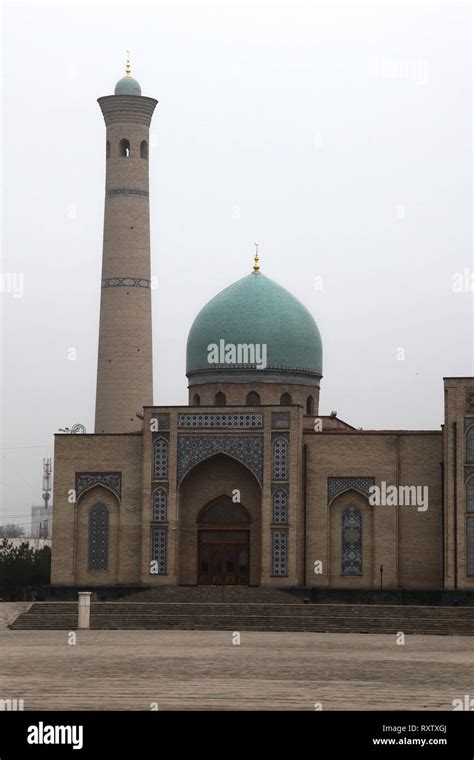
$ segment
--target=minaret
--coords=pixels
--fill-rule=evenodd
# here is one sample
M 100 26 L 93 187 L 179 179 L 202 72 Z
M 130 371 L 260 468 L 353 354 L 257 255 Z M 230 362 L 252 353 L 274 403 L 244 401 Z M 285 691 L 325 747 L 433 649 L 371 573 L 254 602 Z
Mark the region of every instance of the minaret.
M 133 432 L 141 429 L 142 422 L 136 415 L 142 411 L 142 406 L 153 404 L 152 369 L 152 345 L 150 267 L 149 184 L 149 125 L 158 100 L 142 96 L 140 85 L 131 76 L 130 61 L 128 57 L 125 76 L 117 83 L 114 95 L 98 98 L 106 126 L 106 181 L 101 293 L 95 427 L 95 433 Z

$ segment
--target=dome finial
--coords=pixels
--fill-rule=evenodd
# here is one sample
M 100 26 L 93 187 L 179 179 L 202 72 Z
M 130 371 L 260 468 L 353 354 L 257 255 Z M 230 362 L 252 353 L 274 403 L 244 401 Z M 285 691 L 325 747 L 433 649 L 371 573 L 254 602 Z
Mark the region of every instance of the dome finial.
M 131 69 L 130 52 L 131 51 L 127 50 L 127 58 L 125 72 L 126 72 L 126 76 L 131 76 Z
M 258 250 L 259 244 L 255 243 L 256 252 L 255 253 L 253 271 L 254 274 L 259 274 L 260 272 L 260 268 Z

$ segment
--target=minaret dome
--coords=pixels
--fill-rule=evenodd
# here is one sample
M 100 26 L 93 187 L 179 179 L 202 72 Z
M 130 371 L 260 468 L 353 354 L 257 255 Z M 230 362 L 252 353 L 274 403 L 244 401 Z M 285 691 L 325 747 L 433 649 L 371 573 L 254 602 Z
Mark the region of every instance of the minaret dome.
M 117 95 L 124 95 L 141 96 L 141 88 L 139 83 L 131 75 L 131 64 L 129 51 L 127 51 L 127 55 L 126 72 L 125 76 L 118 81 L 115 87 L 114 94 Z

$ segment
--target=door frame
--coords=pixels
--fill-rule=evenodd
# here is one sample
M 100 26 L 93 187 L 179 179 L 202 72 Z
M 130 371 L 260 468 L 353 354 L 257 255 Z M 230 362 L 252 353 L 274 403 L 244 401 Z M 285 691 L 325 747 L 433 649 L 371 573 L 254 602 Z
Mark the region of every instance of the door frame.
M 197 534 L 196 561 L 196 584 L 200 586 L 200 566 L 201 556 L 200 558 L 201 547 L 207 545 L 210 549 L 213 543 L 221 547 L 225 545 L 240 544 L 247 550 L 247 582 L 244 584 L 221 584 L 224 585 L 250 585 L 250 553 L 251 531 L 251 519 L 247 510 L 243 504 L 239 502 L 234 502 L 232 498 L 226 494 L 223 494 L 211 500 L 205 504 L 199 512 L 196 522 Z M 208 511 L 220 502 L 224 502 L 229 502 L 240 511 L 244 520 L 237 522 L 205 522 L 205 517 Z M 232 538 L 222 539 L 219 540 L 219 534 L 227 533 L 231 532 L 247 533 L 247 541 L 232 540 Z M 201 541 L 201 535 L 203 531 L 215 533 L 216 537 L 215 543 L 211 540 Z M 211 554 L 209 551 L 209 563 L 208 570 L 210 570 L 211 562 Z M 234 579 L 238 573 L 234 565 Z M 222 577 L 227 574 L 223 570 Z
M 197 555 L 197 564 L 196 573 L 197 585 L 243 585 L 245 586 L 250 584 L 250 530 L 248 527 L 242 530 L 242 526 L 236 527 L 228 525 L 224 527 L 213 528 L 209 532 L 209 526 L 206 525 L 204 529 L 198 528 Z M 217 584 L 210 581 L 207 583 L 201 583 L 201 552 L 208 549 L 208 576 L 212 576 L 212 547 L 217 548 L 224 553 L 228 546 L 227 552 L 232 547 L 235 553 L 233 575 L 234 580 L 238 578 L 238 582 Z M 240 555 L 236 551 L 236 547 L 240 547 L 247 552 L 247 566 L 246 573 L 247 579 L 244 583 L 240 581 Z M 247 533 L 247 540 L 231 539 L 233 538 L 220 539 L 218 534 L 233 532 L 237 532 L 242 533 Z M 201 540 L 202 531 L 215 533 L 215 540 L 211 539 Z M 223 565 L 220 576 L 224 579 L 227 574 Z M 226 557 L 222 556 L 222 562 L 226 563 Z

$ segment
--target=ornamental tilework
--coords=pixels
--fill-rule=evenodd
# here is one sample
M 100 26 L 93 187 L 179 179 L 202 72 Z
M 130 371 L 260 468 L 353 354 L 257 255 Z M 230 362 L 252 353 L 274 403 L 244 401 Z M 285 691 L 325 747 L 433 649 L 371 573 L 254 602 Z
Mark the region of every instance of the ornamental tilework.
M 474 417 L 464 417 L 464 432 L 466 432 L 468 428 L 472 425 L 474 425 Z
M 121 495 L 121 472 L 76 472 L 76 500 L 79 500 L 80 496 L 87 490 L 95 486 L 101 485 L 106 487 L 114 493 L 120 501 Z
M 279 577 L 288 577 L 288 530 L 272 530 L 272 576 Z
M 352 488 L 364 494 L 369 498 L 369 488 L 375 484 L 375 477 L 328 477 L 328 504 L 339 494 Z
M 474 513 L 474 477 L 471 477 L 468 481 L 466 485 L 466 512 L 470 513 Z
M 109 540 L 109 511 L 105 504 L 99 502 L 92 506 L 89 512 L 88 533 L 88 569 L 92 571 L 103 570 L 108 570 Z
M 153 522 L 167 522 L 168 516 L 167 514 L 168 510 L 168 496 L 166 490 L 162 487 L 157 487 L 153 492 Z
M 474 426 L 469 428 L 466 435 L 466 462 L 474 463 Z
M 241 413 L 225 413 L 221 414 L 209 413 L 202 413 L 194 414 L 187 413 L 178 415 L 178 428 L 199 428 L 203 429 L 214 428 L 229 428 L 238 429 L 263 428 L 263 414 Z
M 288 524 L 288 494 L 282 488 L 274 491 L 272 498 L 272 524 Z
M 170 427 L 170 413 L 158 413 L 151 416 L 150 421 L 157 420 L 157 430 L 168 430 Z
M 341 568 L 342 575 L 349 576 L 357 576 L 362 575 L 362 515 L 360 510 L 354 505 L 349 505 L 342 510 L 341 521 L 342 557 Z
M 464 481 L 467 482 L 467 481 L 471 475 L 474 475 L 474 466 L 466 466 L 468 467 L 464 467 Z
M 261 483 L 263 475 L 263 436 L 249 435 L 179 435 L 177 447 L 177 477 L 178 481 L 195 465 L 214 454 L 221 453 L 228 454 L 248 467 Z
M 474 515 L 467 516 L 466 533 L 466 543 L 467 565 L 467 576 L 474 576 Z
M 166 528 L 152 528 L 152 558 L 157 564 L 157 575 L 166 575 L 166 561 L 167 557 L 166 544 Z
M 149 197 L 149 191 L 141 189 L 131 188 L 111 188 L 106 190 L 106 197 L 119 196 L 130 196 Z
M 280 482 L 275 482 L 277 483 L 272 483 L 271 488 L 272 495 L 275 491 L 280 490 L 287 494 L 288 496 L 289 489 L 289 485 L 287 481 L 286 483 Z
M 290 414 L 286 412 L 273 412 L 271 415 L 271 425 L 273 429 L 288 429 L 290 426 Z
M 168 475 L 169 445 L 167 439 L 160 436 L 154 440 L 154 480 L 168 480 Z
M 282 437 L 278 437 L 273 441 L 272 448 L 272 463 L 273 479 L 278 480 L 288 480 L 288 469 L 289 447 L 288 441 Z
M 101 284 L 102 288 L 119 287 L 127 287 L 150 288 L 151 281 L 148 279 L 132 277 L 127 277 L 125 278 L 107 278 L 102 280 Z

